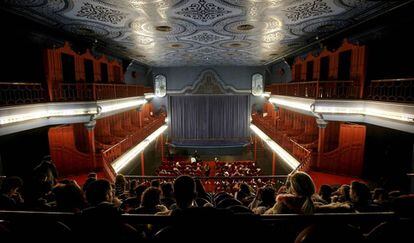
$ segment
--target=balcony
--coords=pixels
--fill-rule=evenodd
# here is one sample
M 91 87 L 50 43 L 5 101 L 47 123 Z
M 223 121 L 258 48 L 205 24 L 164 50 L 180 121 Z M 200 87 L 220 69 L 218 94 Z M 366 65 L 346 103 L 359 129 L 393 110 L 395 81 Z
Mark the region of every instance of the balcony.
M 360 95 L 361 88 L 356 85 L 354 81 L 317 81 L 301 82 L 281 83 L 277 83 L 266 86 L 266 91 L 271 92 L 272 95 L 292 96 L 296 97 L 318 99 L 361 99 L 378 101 L 410 103 L 414 102 L 414 78 L 406 78 L 402 79 L 392 79 L 372 80 L 369 85 L 365 89 L 363 95 Z
M 139 85 L 113 84 L 91 83 L 63 83 L 57 84 L 57 87 L 47 90 L 39 83 L 0 83 L 0 106 L 7 106 L 27 104 L 32 104 L 48 102 L 61 102 L 84 101 L 92 101 L 116 99 L 139 96 L 143 96 L 144 94 L 153 92 L 152 88 Z

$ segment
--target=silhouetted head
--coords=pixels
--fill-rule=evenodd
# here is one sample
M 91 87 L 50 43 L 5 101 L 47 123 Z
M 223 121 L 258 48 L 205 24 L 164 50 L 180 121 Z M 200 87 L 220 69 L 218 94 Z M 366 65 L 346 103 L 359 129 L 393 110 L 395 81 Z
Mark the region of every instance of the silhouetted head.
M 196 196 L 195 183 L 195 181 L 191 177 L 185 175 L 178 177 L 174 182 L 174 193 L 176 200 L 177 206 L 182 209 L 187 208 L 191 206 Z

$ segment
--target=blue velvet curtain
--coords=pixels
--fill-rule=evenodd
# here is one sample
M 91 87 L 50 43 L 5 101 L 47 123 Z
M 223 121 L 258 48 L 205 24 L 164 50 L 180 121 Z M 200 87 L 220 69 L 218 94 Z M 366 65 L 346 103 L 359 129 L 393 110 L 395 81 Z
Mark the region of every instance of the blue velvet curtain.
M 170 133 L 171 137 L 174 141 L 193 140 L 203 140 L 238 141 L 246 140 L 249 135 L 249 95 L 232 95 L 230 96 L 210 95 L 195 96 L 170 96 L 170 103 L 171 112 Z

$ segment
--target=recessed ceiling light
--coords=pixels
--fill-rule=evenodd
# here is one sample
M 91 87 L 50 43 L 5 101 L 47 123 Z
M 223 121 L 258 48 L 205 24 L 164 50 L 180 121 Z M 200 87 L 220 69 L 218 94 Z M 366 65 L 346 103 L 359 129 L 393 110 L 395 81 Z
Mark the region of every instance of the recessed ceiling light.
M 176 48 L 178 48 L 182 46 L 183 45 L 179 44 L 175 43 L 177 44 L 171 44 L 171 47 Z
M 235 54 L 233 53 L 227 53 L 228 56 L 233 56 Z
M 269 56 L 277 56 L 279 54 L 275 53 L 270 53 Z
M 162 32 L 170 32 L 172 29 L 172 27 L 164 25 L 160 25 L 162 26 L 156 26 L 155 29 Z
M 237 26 L 238 31 L 239 30 L 241 30 L 245 31 L 254 29 L 254 26 L 250 24 L 244 24 Z

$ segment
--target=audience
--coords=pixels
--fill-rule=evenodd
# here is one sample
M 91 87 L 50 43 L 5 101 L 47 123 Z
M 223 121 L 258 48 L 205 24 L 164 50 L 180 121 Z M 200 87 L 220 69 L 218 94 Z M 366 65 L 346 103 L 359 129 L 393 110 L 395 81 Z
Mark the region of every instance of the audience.
M 371 212 L 392 210 L 405 217 L 413 217 L 414 196 L 404 194 L 399 191 L 388 192 L 383 188 L 377 188 L 371 192 L 365 183 L 354 181 L 349 185 L 345 184 L 336 189 L 330 185 L 322 185 L 317 194 L 311 177 L 304 172 L 296 172 L 289 176 L 285 185 L 278 187 L 266 181 L 233 179 L 220 181 L 202 181 L 187 175 L 182 175 L 169 181 L 157 180 L 148 181 L 128 180 L 121 173 L 116 177 L 114 185 L 104 179 L 98 179 L 96 173 L 90 173 L 82 188 L 74 180 L 65 180 L 57 181 L 52 167 L 45 161 L 34 170 L 34 175 L 25 186 L 19 177 L 7 177 L 0 183 L 0 210 L 16 210 L 35 209 L 64 212 L 71 212 L 93 217 L 83 222 L 81 226 L 70 225 L 70 228 L 87 233 L 91 236 L 91 232 L 98 234 L 105 231 L 122 232 L 134 239 L 142 238 L 142 234 L 147 234 L 146 238 L 152 238 L 160 229 L 159 239 L 169 235 L 158 226 L 144 225 L 136 225 L 132 226 L 120 221 L 118 216 L 124 213 L 159 215 L 172 215 L 184 220 L 178 225 L 182 233 L 191 228 L 194 234 L 199 234 L 203 230 L 192 224 L 200 219 L 206 220 L 210 217 L 226 217 L 233 214 L 300 214 L 309 215 L 314 213 L 347 212 Z M 339 228 L 317 225 L 294 229 L 278 229 L 297 238 L 295 242 L 329 242 L 335 235 L 347 234 L 334 242 L 348 242 L 352 241 L 360 242 L 362 231 L 371 242 L 377 242 L 385 233 L 390 238 L 390 229 L 397 229 L 398 225 L 389 223 L 384 225 L 368 225 L 362 224 L 355 228 L 344 224 Z M 229 171 L 231 177 L 241 174 L 249 174 L 251 170 L 256 171 L 254 163 L 246 165 L 216 162 L 216 174 L 223 176 Z M 173 165 L 185 173 L 187 166 L 180 163 Z M 206 191 L 207 186 L 215 186 L 216 192 Z M 225 229 L 230 222 L 223 220 L 220 225 Z M 19 193 L 30 189 L 34 192 L 23 194 Z M 195 171 L 202 166 L 196 164 Z M 0 228 L 5 225 L 0 222 Z M 27 194 L 29 201 L 25 201 Z

